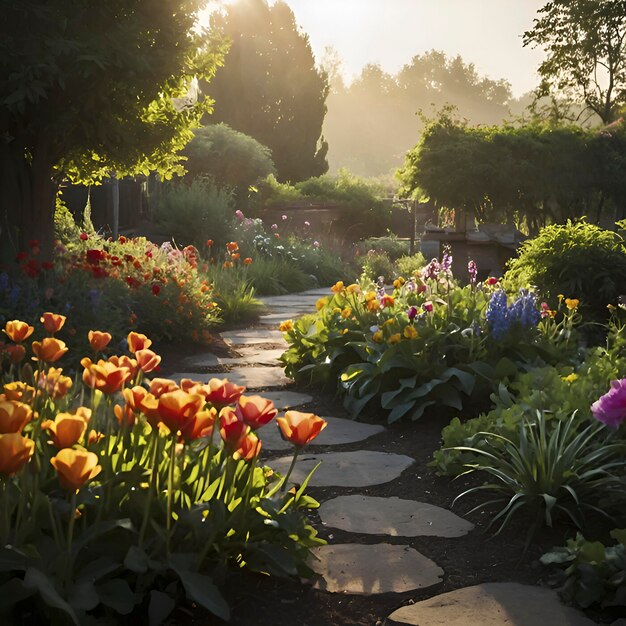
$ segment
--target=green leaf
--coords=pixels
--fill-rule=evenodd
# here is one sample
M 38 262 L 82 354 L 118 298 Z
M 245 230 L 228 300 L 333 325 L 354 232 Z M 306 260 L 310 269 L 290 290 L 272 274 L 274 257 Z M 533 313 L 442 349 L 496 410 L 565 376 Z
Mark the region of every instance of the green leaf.
M 116 571 L 121 567 L 121 563 L 109 557 L 101 557 L 92 561 L 88 561 L 83 568 L 79 570 L 77 577 L 77 581 L 87 581 L 94 582 Z
M 610 532 L 610 536 L 621 544 L 625 546 L 626 546 L 626 529 L 615 529 Z
M 100 599 L 92 582 L 83 581 L 75 584 L 70 590 L 68 596 L 69 603 L 79 612 L 86 612 L 92 610 L 100 603 Z
M 210 577 L 195 572 L 187 571 L 177 571 L 189 599 L 193 600 L 215 615 L 226 621 L 230 620 L 230 608 L 217 588 L 213 583 Z
M 62 597 L 57 590 L 53 582 L 45 573 L 38 569 L 30 566 L 26 571 L 24 579 L 24 586 L 30 589 L 35 590 L 39 593 L 42 599 L 47 605 L 64 613 L 78 626 L 79 622 L 77 617 L 73 609 Z
M 136 597 L 125 580 L 117 578 L 105 582 L 97 586 L 96 590 L 102 604 L 111 608 L 121 615 L 129 615 L 133 610 L 136 603 Z
M 164 622 L 174 609 L 176 604 L 173 598 L 162 592 L 153 589 L 150 593 L 150 600 L 148 610 L 149 626 L 157 626 Z
M 30 559 L 25 555 L 10 547 L 2 547 L 0 550 L 0 572 L 21 571 L 25 571 L 28 567 L 30 563 Z
M 0 587 L 0 615 L 11 611 L 16 604 L 33 595 L 35 591 L 31 588 L 26 587 L 22 579 L 15 577 L 10 579 Z
M 135 546 L 131 546 L 124 560 L 124 565 L 131 571 L 142 574 L 149 570 L 148 562 L 148 558 L 144 551 Z

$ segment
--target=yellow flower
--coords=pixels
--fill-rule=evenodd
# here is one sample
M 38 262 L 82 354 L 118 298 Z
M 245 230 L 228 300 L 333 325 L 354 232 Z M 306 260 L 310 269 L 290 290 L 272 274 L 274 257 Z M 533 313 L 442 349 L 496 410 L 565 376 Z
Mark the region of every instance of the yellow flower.
M 566 298 L 565 301 L 568 310 L 575 310 L 578 306 L 580 302 L 578 299 L 572 299 Z
M 401 337 L 400 333 L 396 333 L 392 335 L 391 335 L 388 341 L 389 344 L 395 344 L 400 342 L 401 341 Z
M 558 294 L 557 299 L 558 297 L 559 303 L 564 299 L 564 295 L 562 294 Z
M 382 331 L 377 331 L 373 334 L 372 338 L 375 342 L 380 343 L 383 341 L 383 335 Z
M 288 332 L 292 330 L 293 330 L 293 323 L 291 319 L 280 322 L 279 329 L 282 332 Z
M 338 307 L 334 307 L 332 312 L 334 313 L 332 314 L 340 314 L 342 310 Z
M 563 377 L 562 376 L 562 380 L 567 381 L 565 382 L 571 383 L 578 379 L 578 378 L 577 374 L 573 373 L 572 373 L 567 376 Z
M 375 299 L 366 302 L 366 307 L 369 312 L 374 312 L 378 311 L 380 307 L 379 302 Z
M 404 329 L 404 336 L 408 339 L 414 339 L 418 337 L 418 333 L 416 329 L 411 325 L 407 325 Z
M 352 309 L 348 307 L 345 307 L 341 312 L 341 316 L 345 319 L 349 318 L 352 314 Z
M 330 288 L 333 293 L 340 293 L 344 291 L 345 287 L 343 281 L 339 281 L 333 285 L 334 286 Z
M 355 293 L 359 294 L 361 291 L 359 285 L 355 284 L 350 284 L 346 289 L 347 293 Z
M 365 301 L 368 302 L 375 300 L 376 300 L 376 292 L 372 291 L 370 291 L 365 294 Z
M 394 324 L 395 320 L 394 318 L 391 318 L 383 322 L 381 326 L 384 328 L 385 327 Z
M 397 289 L 398 289 L 404 285 L 406 281 L 405 280 L 401 275 L 400 277 L 399 277 L 393 281 L 393 286 Z
M 321 298 L 316 301 L 316 310 L 319 311 L 325 307 L 328 303 L 328 298 L 324 297 Z
M 348 328 L 344 328 L 342 331 L 342 335 L 343 333 L 344 335 L 349 332 L 349 329 Z

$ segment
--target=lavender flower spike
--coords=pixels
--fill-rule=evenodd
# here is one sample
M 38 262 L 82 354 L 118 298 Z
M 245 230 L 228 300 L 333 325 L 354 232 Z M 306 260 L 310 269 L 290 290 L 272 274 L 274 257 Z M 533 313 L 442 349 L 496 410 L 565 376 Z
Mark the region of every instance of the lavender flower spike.
M 622 424 L 626 422 L 626 377 L 625 379 L 612 381 L 610 390 L 591 405 L 591 410 L 593 415 L 596 419 L 612 428 L 616 429 Z

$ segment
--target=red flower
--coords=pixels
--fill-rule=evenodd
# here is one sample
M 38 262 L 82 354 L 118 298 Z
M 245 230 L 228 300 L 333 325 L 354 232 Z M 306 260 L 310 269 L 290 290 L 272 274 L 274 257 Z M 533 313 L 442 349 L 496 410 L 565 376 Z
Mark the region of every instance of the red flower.
M 157 284 L 153 284 L 151 288 L 152 292 L 152 294 L 156 296 L 159 295 L 159 294 L 161 290 L 160 286 Z
M 28 258 L 28 254 L 26 252 L 22 251 L 21 251 L 17 253 L 16 257 L 16 261 L 18 262 L 24 260 Z
M 224 442 L 226 448 L 232 452 L 240 448 L 250 429 L 248 425 L 239 420 L 234 410 L 230 407 L 226 407 L 221 410 L 219 415 L 220 433 L 221 437 Z
M 140 286 L 141 283 L 136 279 L 134 277 L 128 276 L 127 276 L 125 280 L 128 285 L 132 288 L 136 288 Z
M 34 239 L 28 241 L 28 245 L 29 247 L 34 249 L 39 247 L 39 240 Z
M 49 270 L 53 269 L 54 265 L 51 261 L 44 261 L 46 262 L 42 262 L 41 267 L 45 270 Z
M 210 239 L 206 241 L 206 246 L 208 247 L 212 247 L 214 243 L 215 242 L 211 239 Z
M 118 240 L 120 244 L 122 244 L 126 243 L 127 240 L 125 236 L 119 236 Z
M 108 272 L 103 268 L 99 266 L 93 266 L 91 269 L 92 274 L 94 278 L 103 278 L 108 276 Z
M 96 249 L 90 249 L 86 251 L 86 258 L 89 263 L 95 265 L 106 258 L 106 253 L 104 250 Z
M 256 430 L 271 421 L 277 414 L 277 410 L 272 401 L 259 396 L 241 396 L 235 408 L 235 412 L 240 420 L 249 425 L 252 430 Z
M 87 233 L 83 232 L 81 232 L 80 237 L 79 235 L 80 240 L 84 241 L 88 240 L 89 237 Z
M 31 259 L 23 266 L 23 270 L 25 274 L 32 278 L 34 278 L 38 276 L 40 272 L 39 264 L 35 259 Z

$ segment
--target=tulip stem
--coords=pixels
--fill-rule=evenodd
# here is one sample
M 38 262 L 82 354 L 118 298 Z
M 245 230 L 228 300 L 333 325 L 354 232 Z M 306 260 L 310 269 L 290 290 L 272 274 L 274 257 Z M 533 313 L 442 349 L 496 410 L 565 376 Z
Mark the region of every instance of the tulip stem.
M 174 472 L 177 436 L 175 433 L 171 438 L 170 457 L 170 461 L 168 471 L 167 509 L 167 518 L 166 522 L 167 536 L 167 553 L 170 553 L 171 526 L 172 512 L 172 498 L 173 494 Z
M 66 545 L 67 543 L 67 562 L 66 579 L 68 584 L 70 583 L 72 575 L 73 565 L 73 561 L 72 548 L 74 527 L 76 518 L 76 502 L 77 490 L 74 490 L 72 494 L 70 505 L 70 518 L 68 523 L 67 538 Z
M 139 536 L 138 543 L 139 548 L 142 548 L 148 523 L 153 495 L 156 488 L 156 481 L 155 477 L 157 472 L 156 467 L 156 460 L 158 448 L 158 431 L 153 430 L 152 435 L 152 451 L 150 465 L 150 479 L 142 523 Z
M 293 458 L 291 464 L 285 477 L 281 489 L 281 494 L 285 491 L 288 481 L 295 466 L 296 461 L 298 456 L 300 452 L 300 447 L 295 446 L 295 449 Z

